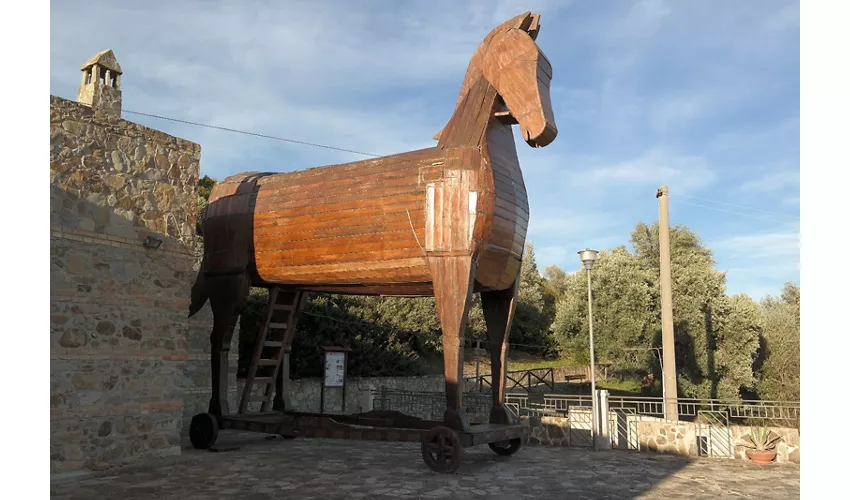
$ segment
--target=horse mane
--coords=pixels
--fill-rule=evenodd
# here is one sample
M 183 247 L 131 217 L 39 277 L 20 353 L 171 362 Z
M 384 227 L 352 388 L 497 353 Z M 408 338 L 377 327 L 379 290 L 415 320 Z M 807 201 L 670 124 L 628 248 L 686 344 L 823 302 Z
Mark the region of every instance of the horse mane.
M 478 47 L 474 53 L 468 66 L 453 113 L 456 111 L 468 93 L 470 89 L 483 73 L 481 65 L 483 59 L 486 54 L 490 44 L 497 35 L 512 29 L 520 29 L 527 32 L 532 39 L 536 40 L 540 27 L 538 14 L 527 11 L 508 20 L 491 30 Z M 445 128 L 445 125 L 438 133 L 433 136 L 433 139 L 439 140 Z

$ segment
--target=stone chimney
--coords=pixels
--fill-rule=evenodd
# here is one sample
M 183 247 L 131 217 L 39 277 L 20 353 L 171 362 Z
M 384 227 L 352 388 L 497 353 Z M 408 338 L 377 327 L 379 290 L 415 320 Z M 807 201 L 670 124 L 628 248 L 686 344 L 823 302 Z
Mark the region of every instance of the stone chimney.
M 112 50 L 108 49 L 97 54 L 85 63 L 82 67 L 82 79 L 77 98 L 78 102 L 101 110 L 109 116 L 120 118 L 121 114 L 121 69 Z

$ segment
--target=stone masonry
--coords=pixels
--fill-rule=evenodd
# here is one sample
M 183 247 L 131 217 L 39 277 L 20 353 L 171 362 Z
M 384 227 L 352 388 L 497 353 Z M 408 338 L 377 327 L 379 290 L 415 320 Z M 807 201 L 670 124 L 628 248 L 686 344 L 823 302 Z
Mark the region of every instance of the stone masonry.
M 83 67 L 83 82 L 77 103 L 51 95 L 50 138 L 51 223 L 51 343 L 51 473 L 88 467 L 98 468 L 148 457 L 178 454 L 189 352 L 187 311 L 192 280 L 192 250 L 201 146 L 120 118 L 120 68 L 111 51 L 100 53 Z M 158 248 L 148 248 L 143 244 L 148 237 L 160 241 Z

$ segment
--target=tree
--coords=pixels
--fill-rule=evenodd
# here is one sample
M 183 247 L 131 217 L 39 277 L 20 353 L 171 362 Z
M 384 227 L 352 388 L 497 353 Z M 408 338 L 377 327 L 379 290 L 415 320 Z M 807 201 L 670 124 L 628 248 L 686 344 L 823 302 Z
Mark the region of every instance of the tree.
M 762 399 L 792 401 L 800 401 L 800 288 L 792 283 L 786 283 L 779 299 L 767 296 L 761 303 L 761 311 L 763 319 L 763 332 L 761 340 L 762 346 L 756 386 L 757 392 Z
M 205 175 L 199 179 L 198 186 L 198 191 L 196 203 L 196 220 L 201 224 L 207 207 L 210 194 L 217 181 L 209 176 Z M 198 271 L 203 257 L 203 237 L 200 235 L 196 235 L 194 245 L 194 259 L 193 270 Z
M 741 390 L 754 387 L 753 361 L 756 356 L 762 327 L 758 305 L 746 296 L 726 297 L 725 292 L 725 274 L 715 270 L 711 252 L 689 228 L 678 225 L 671 229 L 671 260 L 674 330 L 678 383 L 681 395 L 704 398 L 741 398 Z M 658 225 L 639 223 L 631 235 L 632 253 L 622 246 L 609 251 L 601 251 L 592 271 L 595 345 L 597 360 L 610 362 L 616 370 L 662 375 L 651 348 L 661 346 L 660 269 Z M 589 329 L 587 323 L 587 272 L 583 269 L 564 280 L 563 292 L 556 303 L 556 312 L 552 330 L 561 352 L 585 363 L 589 357 Z
M 736 399 L 741 397 L 741 388 L 750 390 L 755 388 L 755 377 L 753 371 L 753 364 L 756 358 L 763 329 L 761 312 L 758 304 L 746 295 L 740 294 L 730 297 L 724 297 L 721 303 L 719 314 L 721 323 L 714 333 L 714 378 L 715 388 L 713 396 L 722 399 Z
M 653 293 L 651 276 L 624 247 L 620 246 L 610 251 L 602 250 L 592 270 L 593 315 L 594 319 L 594 341 L 596 356 L 600 362 L 610 362 L 616 370 L 649 372 L 654 359 L 651 349 L 660 321 L 656 313 L 657 298 Z M 565 280 L 564 292 L 558 301 L 552 331 L 561 353 L 581 362 L 589 362 L 589 329 L 587 309 L 587 271 L 583 269 Z
M 752 362 L 758 346 L 753 341 L 754 331 L 758 330 L 752 309 L 744 298 L 730 299 L 725 296 L 725 273 L 715 270 L 712 253 L 690 229 L 682 225 L 675 225 L 670 232 L 670 242 L 674 330 L 678 383 L 682 394 L 693 397 L 705 398 L 722 396 L 740 398 L 740 390 L 752 384 Z M 659 227 L 657 223 L 650 225 L 639 223 L 631 235 L 631 242 L 642 267 L 652 275 L 654 293 L 660 293 Z M 743 327 L 745 321 L 750 321 L 751 326 Z
M 556 265 L 553 264 L 546 267 L 543 272 L 543 280 L 544 278 L 543 291 L 544 307 L 543 309 L 544 315 L 553 321 L 556 313 L 556 304 L 558 300 L 565 292 L 570 275 Z
M 549 329 L 552 319 L 551 315 L 546 315 L 544 297 L 544 279 L 538 270 L 532 242 L 528 242 L 525 247 L 520 276 L 519 296 L 509 339 L 510 344 L 518 344 L 517 349 L 528 352 L 543 354 L 549 353 L 551 349 Z

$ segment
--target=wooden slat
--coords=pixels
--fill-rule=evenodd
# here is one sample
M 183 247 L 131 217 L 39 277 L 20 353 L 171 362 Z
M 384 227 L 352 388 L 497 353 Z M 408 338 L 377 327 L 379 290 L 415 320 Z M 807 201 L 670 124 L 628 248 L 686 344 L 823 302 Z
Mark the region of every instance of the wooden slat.
M 409 195 L 398 201 L 384 200 L 388 203 L 364 207 L 357 207 L 323 212 L 324 217 L 318 217 L 314 214 L 302 215 L 292 214 L 287 210 L 259 212 L 255 214 L 254 227 L 258 229 L 283 226 L 309 229 L 314 227 L 319 228 L 323 224 L 333 224 L 331 225 L 354 223 L 363 218 L 386 217 L 409 212 L 412 216 L 416 211 L 424 210 L 424 206 L 419 206 Z
M 258 205 L 254 216 L 255 220 L 274 219 L 281 217 L 293 217 L 307 215 L 317 216 L 347 210 L 357 210 L 377 208 L 379 213 L 384 213 L 388 206 L 398 205 L 412 210 L 418 208 L 421 201 L 421 193 L 402 193 L 391 195 L 377 194 L 371 197 L 341 201 L 336 200 L 332 203 L 324 203 L 316 205 L 307 205 L 296 207 L 288 207 L 273 205 L 265 207 Z
M 403 161 L 425 161 L 439 158 L 445 153 L 435 147 L 434 147 L 367 160 L 311 168 L 285 173 L 278 173 L 260 180 L 261 185 L 273 184 L 280 182 L 308 182 L 311 178 L 335 176 L 340 179 L 350 176 L 357 176 L 363 174 L 364 169 L 375 169 L 385 166 L 389 168 L 399 168 L 398 165 L 403 165 Z
M 255 237 L 255 250 L 257 254 L 295 253 L 299 250 L 309 250 L 313 249 L 315 254 L 321 254 L 320 249 L 328 249 L 350 253 L 369 250 L 376 247 L 383 248 L 397 248 L 416 247 L 416 238 L 424 238 L 424 230 L 415 236 L 408 222 L 407 226 L 402 225 L 392 231 L 386 231 L 372 232 L 353 235 L 331 236 L 309 240 L 284 241 L 280 243 L 270 235 Z
M 337 194 L 333 196 L 309 198 L 304 199 L 298 198 L 291 199 L 286 197 L 278 198 L 268 197 L 261 191 L 257 199 L 256 206 L 256 211 L 265 211 L 270 208 L 280 211 L 309 207 L 309 208 L 341 205 L 359 202 L 371 199 L 378 199 L 391 198 L 395 196 L 414 195 L 420 191 L 416 184 L 408 184 L 361 192 L 355 191 Z
M 356 190 L 364 190 L 379 184 L 390 183 L 400 185 L 407 183 L 412 179 L 416 182 L 420 169 L 433 163 L 430 159 L 412 161 L 404 161 L 391 165 L 387 164 L 359 170 L 357 175 L 340 178 L 332 174 L 307 180 L 292 179 L 286 174 L 281 176 L 279 182 L 263 184 L 261 190 L 266 196 L 280 198 L 292 196 L 325 196 L 339 191 Z M 304 189 L 310 187 L 310 192 Z
M 414 210 L 383 214 L 379 216 L 362 216 L 354 218 L 337 219 L 336 217 L 305 225 L 288 225 L 272 226 L 255 228 L 254 233 L 255 237 L 272 237 L 281 242 L 287 242 L 341 236 L 351 236 L 359 234 L 370 234 L 376 232 L 396 231 L 411 227 L 420 228 L 424 226 L 424 210 Z

